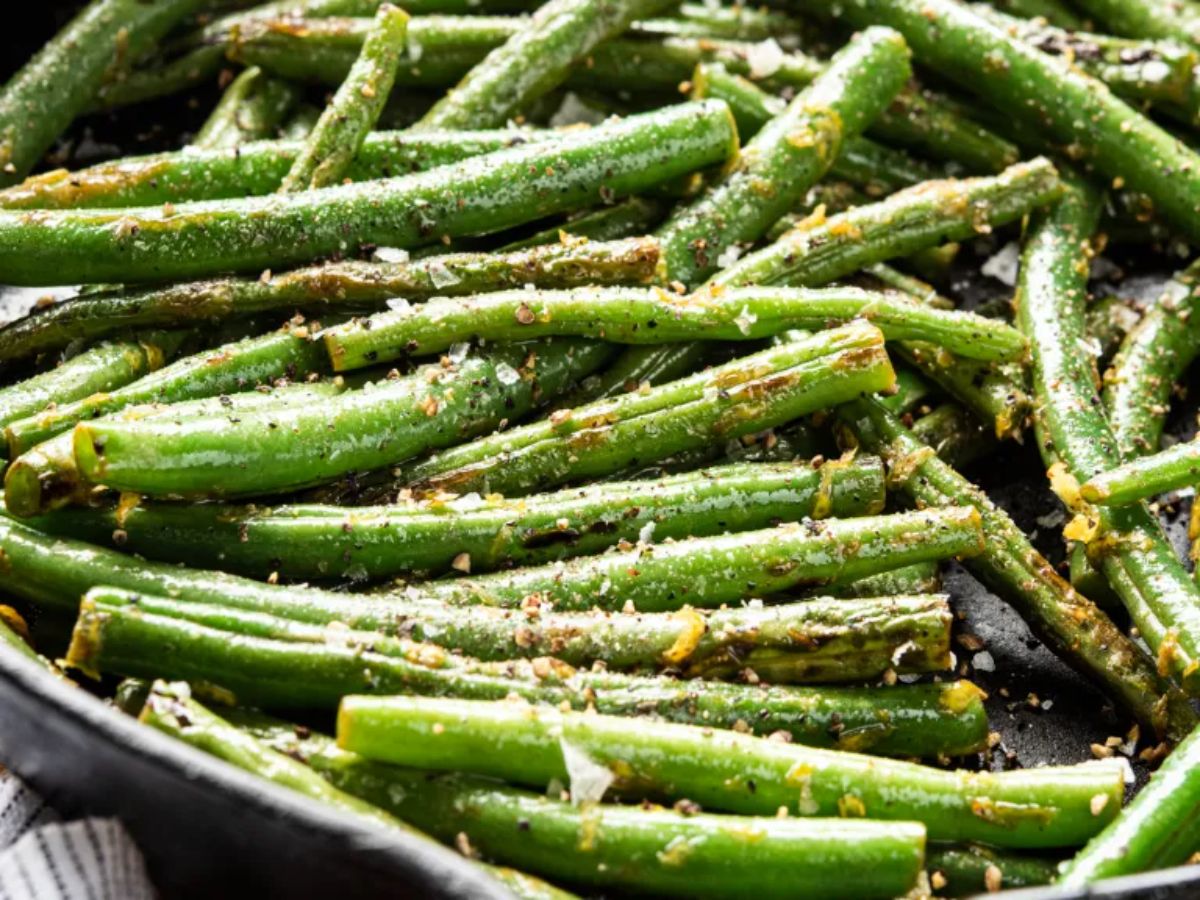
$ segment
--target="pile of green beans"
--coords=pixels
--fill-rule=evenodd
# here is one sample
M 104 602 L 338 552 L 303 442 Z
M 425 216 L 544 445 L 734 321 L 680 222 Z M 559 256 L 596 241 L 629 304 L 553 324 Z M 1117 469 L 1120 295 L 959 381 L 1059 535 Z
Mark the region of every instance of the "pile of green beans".
M 470 878 L 527 899 L 568 900 L 582 894 L 890 900 L 1050 884 L 1084 891 L 1101 879 L 1181 865 L 1200 850 L 1200 502 L 1191 502 L 1191 559 L 1181 558 L 1157 514 L 1200 488 L 1200 439 L 1163 439 L 1200 344 L 1200 263 L 1176 261 L 1200 241 L 1200 0 L 780 0 L 764 6 L 643 0 L 92 0 L 0 89 L 0 287 L 57 289 L 0 326 L 0 664 L 86 686 L 121 714 L 317 803 L 382 845 L 445 855 Z M 1015 697 L 980 610 L 960 604 L 966 572 L 1025 621 L 1024 643 L 1048 652 L 1103 695 L 1112 737 L 1077 764 L 1036 765 L 1006 750 Z M 1059 511 L 1028 521 L 988 494 L 1009 473 L 1029 472 Z M 1130 250 L 1175 270 L 1160 296 L 1123 290 Z M 109 130 L 127 120 L 155 136 L 148 155 L 112 153 Z M 163 98 L 195 113 L 174 145 L 152 119 Z M 1161 767 L 1127 802 L 1128 756 Z

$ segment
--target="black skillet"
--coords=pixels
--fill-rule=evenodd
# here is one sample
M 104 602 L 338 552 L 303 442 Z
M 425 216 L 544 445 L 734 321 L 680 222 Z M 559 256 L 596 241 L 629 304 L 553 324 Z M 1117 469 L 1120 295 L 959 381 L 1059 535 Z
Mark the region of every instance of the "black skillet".
M 384 833 L 255 778 L 136 723 L 87 692 L 64 685 L 0 645 L 0 759 L 67 815 L 119 816 L 143 850 L 155 884 L 166 897 L 200 896 L 495 897 L 508 895 L 450 851 Z M 1002 735 L 999 747 L 986 758 L 963 762 L 995 768 L 1078 762 L 1091 757 L 1090 746 L 1121 733 L 1121 722 L 1100 695 L 1032 638 L 1021 619 L 956 566 L 946 579 L 960 617 L 959 633 L 981 637 L 994 662 L 994 672 L 970 666 L 966 672 L 987 691 L 991 726 Z M 971 473 L 1054 560 L 1060 558 L 1055 501 L 1044 488 L 1044 475 L 1033 449 L 1008 446 Z M 172 101 L 122 120 L 100 117 L 74 130 L 65 150 L 76 163 L 82 154 L 105 153 L 105 142 L 117 136 L 124 153 L 166 148 L 182 132 L 199 124 L 214 98 L 204 97 L 191 107 Z M 1043 889 L 1005 894 L 1018 900 L 1103 898 L 1107 900 L 1181 900 L 1200 897 L 1199 867 L 1162 871 L 1110 882 L 1076 894 Z M 23 11 L 21 28 L 10 27 L 0 39 L 0 78 L 30 57 L 78 3 L 55 0 Z M 1166 514 L 1173 537 L 1182 542 L 1186 508 Z M 960 661 L 969 666 L 974 652 L 959 648 Z M 1147 773 L 1135 762 L 1139 785 Z

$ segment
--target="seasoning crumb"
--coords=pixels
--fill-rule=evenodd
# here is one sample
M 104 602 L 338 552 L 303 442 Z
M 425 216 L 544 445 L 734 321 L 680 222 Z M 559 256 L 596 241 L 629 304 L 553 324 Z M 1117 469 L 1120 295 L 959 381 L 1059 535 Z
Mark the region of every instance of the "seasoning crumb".
M 1000 868 L 994 864 L 988 866 L 984 874 L 984 882 L 986 890 L 990 893 L 996 893 L 1000 891 L 1002 886 L 1003 874 Z
M 475 852 L 466 833 L 460 831 L 456 836 L 454 841 L 455 847 L 462 856 L 470 858 L 474 858 Z

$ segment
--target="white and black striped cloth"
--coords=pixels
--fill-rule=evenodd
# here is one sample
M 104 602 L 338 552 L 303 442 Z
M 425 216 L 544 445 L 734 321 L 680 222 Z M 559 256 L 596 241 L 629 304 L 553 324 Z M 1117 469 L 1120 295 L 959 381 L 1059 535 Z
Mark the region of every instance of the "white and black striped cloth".
M 17 779 L 0 769 L 0 900 L 153 900 L 156 894 L 148 878 L 141 854 L 118 820 L 94 818 L 65 823 L 42 799 Z

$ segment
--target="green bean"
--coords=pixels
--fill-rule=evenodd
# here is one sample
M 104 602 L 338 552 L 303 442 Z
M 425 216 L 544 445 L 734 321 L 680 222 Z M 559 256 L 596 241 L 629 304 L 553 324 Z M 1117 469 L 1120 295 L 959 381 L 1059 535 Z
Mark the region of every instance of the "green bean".
M 1021 218 L 1026 213 L 1058 198 L 1062 189 L 1055 167 L 1043 158 L 1010 167 L 1000 176 L 926 182 L 898 193 L 878 203 L 853 209 L 827 219 L 815 217 L 790 231 L 768 246 L 744 257 L 714 277 L 713 283 L 725 287 L 754 284 L 816 285 L 856 271 L 869 264 L 907 255 L 943 242 L 961 240 Z
M 611 288 L 581 288 L 570 291 L 517 290 L 458 299 L 435 299 L 419 306 L 385 312 L 334 326 L 322 333 L 335 372 L 351 370 L 406 356 L 435 354 L 471 337 L 502 341 L 544 336 L 571 335 L 632 344 L 711 340 L 742 341 L 774 336 L 791 328 L 812 329 L 863 318 L 880 328 L 888 340 L 922 338 L 966 357 L 989 360 L 1023 358 L 1027 350 L 1021 334 L 1006 324 L 969 313 L 932 309 L 898 294 L 876 293 L 854 288 L 749 288 L 735 288 L 710 295 L 677 296 L 659 289 Z
M 1057 59 L 1032 48 L 954 0 L 802 0 L 800 10 L 825 15 L 844 15 L 851 25 L 889 25 L 904 34 L 917 59 L 953 82 L 963 85 L 985 99 L 998 112 L 1060 144 L 1068 145 L 1108 179 L 1151 197 L 1156 210 L 1185 235 L 1200 237 L 1200 155 L 1112 94 L 1105 84 L 1087 75 L 1066 60 Z M 1159 1 L 1117 0 L 1110 5 L 1125 7 L 1155 5 Z
M 569 242 L 504 253 L 456 253 L 400 262 L 337 262 L 290 271 L 264 278 L 219 278 L 164 287 L 91 293 L 41 310 L 0 330 L 0 360 L 12 360 L 65 346 L 76 340 L 91 340 L 131 328 L 182 323 L 206 324 L 245 314 L 303 309 L 319 313 L 331 309 L 363 310 L 397 299 L 416 301 L 438 296 L 482 293 L 533 284 L 546 288 L 649 282 L 656 273 L 659 256 L 658 242 L 646 237 L 608 242 Z
M 735 126 L 724 103 L 708 102 L 681 105 L 565 136 L 551 145 L 516 148 L 425 173 L 369 183 L 326 188 L 301 194 L 184 204 L 169 210 L 0 212 L 0 271 L 9 283 L 81 281 L 122 281 L 199 277 L 230 269 L 256 271 L 268 266 L 283 266 L 369 244 L 406 248 L 425 243 L 439 234 L 452 236 L 485 233 L 582 206 L 600 194 L 608 198 L 629 194 L 728 158 L 736 144 Z
M 1003 889 L 1039 886 L 1051 883 L 1057 876 L 1057 860 L 1041 856 L 1000 851 L 978 844 L 935 844 L 928 847 L 926 867 L 937 896 L 958 897 L 972 896 L 993 889 L 998 885 Z
M 1100 216 L 1100 197 L 1093 191 L 1074 186 L 1054 211 L 1038 218 L 1026 241 L 1018 293 L 1019 323 L 1034 351 L 1033 373 L 1040 431 L 1049 450 L 1043 453 L 1055 491 L 1079 517 L 1063 532 L 1067 538 L 1085 543 L 1089 559 L 1098 565 L 1136 622 L 1143 639 L 1159 657 L 1160 670 L 1179 674 L 1187 691 L 1200 687 L 1200 619 L 1196 614 L 1200 593 L 1176 558 L 1155 517 L 1143 506 L 1094 512 L 1079 500 L 1079 483 L 1118 464 L 1121 459 L 1113 431 L 1104 416 L 1090 362 L 1075 349 L 1085 343 L 1084 320 L 1089 242 Z
M 1078 6 L 1086 13 L 1096 18 L 1114 33 L 1140 38 L 1163 39 L 1176 39 L 1200 46 L 1200 13 L 1188 0 L 1075 0 Z
M 24 418 L 45 412 L 48 408 L 119 388 L 162 366 L 166 359 L 175 352 L 182 341 L 182 334 L 148 334 L 143 341 L 117 341 L 95 345 L 51 369 L 0 390 L 0 428 Z
M 365 37 L 359 57 L 316 123 L 280 186 L 280 192 L 289 193 L 325 187 L 340 183 L 357 155 L 367 135 L 376 125 L 391 92 L 405 45 L 409 15 L 387 2 L 379 7 L 371 29 Z
M 636 716 L 767 734 L 782 732 L 807 745 L 900 756 L 934 756 L 976 752 L 986 745 L 987 723 L 980 690 L 969 682 L 905 685 L 886 689 L 749 685 L 698 680 L 688 681 L 574 669 L 549 658 L 483 664 L 451 655 L 436 646 L 413 644 L 410 657 L 385 655 L 328 641 L 321 645 L 275 640 L 224 631 L 179 618 L 146 613 L 119 592 L 101 588 L 84 600 L 68 659 L 84 671 L 168 674 L 189 680 L 199 689 L 212 684 L 214 696 L 277 708 L 332 709 L 348 692 L 408 692 L 498 700 L 514 694 L 535 703 L 595 709 L 608 714 Z M 162 657 L 161 646 L 174 648 L 169 660 Z
M 79 472 L 74 458 L 72 433 L 68 430 L 27 450 L 14 460 L 7 474 L 5 500 L 12 515 L 30 517 L 56 511 L 69 504 L 86 502 L 95 489 Z M 138 418 L 149 416 L 225 415 L 231 418 L 248 410 L 292 403 L 319 402 L 340 391 L 338 383 L 319 383 L 281 386 L 265 392 L 256 390 L 170 404 L 150 404 L 127 407 L 116 414 Z
M 1172 490 L 1194 486 L 1200 478 L 1200 469 L 1197 465 L 1198 454 L 1196 441 L 1178 444 L 1150 456 L 1143 456 L 1096 475 L 1081 485 L 1080 494 L 1084 500 L 1109 506 L 1122 506 L 1132 504 Z
M 914 159 L 906 154 L 857 135 L 845 141 L 830 168 L 830 175 L 861 186 L 869 196 L 882 196 L 939 176 L 937 168 Z M 691 98 L 696 99 L 719 99 L 728 103 L 738 124 L 739 134 L 745 142 L 785 108 L 782 100 L 769 94 L 747 78 L 733 74 L 719 62 L 701 62 L 697 66 L 691 80 Z
M 379 806 L 449 842 L 462 833 L 481 854 L 572 883 L 688 897 L 744 897 L 749 890 L 760 896 L 792 896 L 804 890 L 830 897 L 892 898 L 915 882 L 922 860 L 923 828 L 904 824 L 884 842 L 878 823 L 844 823 L 773 819 L 742 819 L 704 814 L 684 818 L 680 812 L 590 803 L 576 787 L 586 808 L 466 775 L 437 776 L 372 762 L 338 749 L 333 739 L 309 732 L 299 737 L 291 727 L 251 721 L 250 732 L 278 751 L 305 762 L 338 788 Z M 846 876 L 845 868 L 856 866 L 879 868 L 884 873 Z M 688 851 L 684 860 L 671 850 L 682 846 L 702 848 L 698 855 Z M 747 852 L 746 830 L 755 834 L 749 845 L 758 849 Z M 526 839 L 513 841 L 518 832 Z
M 230 199 L 273 193 L 301 151 L 301 142 L 294 140 L 256 141 L 227 149 L 196 148 L 117 160 L 70 172 L 62 168 L 32 176 L 21 183 L 0 191 L 0 207 L 15 209 L 76 209 L 145 206 L 192 201 Z M 426 170 L 527 143 L 552 140 L 554 132 L 511 129 L 490 131 L 405 133 L 380 131 L 369 135 L 345 175 L 353 181 L 366 181 Z
M 771 119 L 747 143 L 734 166 L 697 199 L 676 211 L 657 232 L 662 242 L 666 278 L 693 288 L 722 267 L 728 250 L 758 240 L 774 221 L 791 209 L 829 169 L 845 141 L 858 136 L 896 94 L 911 75 L 907 47 L 894 31 L 868 28 L 851 40 L 814 82 Z
M 1200 352 L 1200 289 L 1196 280 L 1200 268 L 1193 266 L 1170 281 L 1157 301 L 1147 310 L 1139 324 L 1131 330 L 1104 376 L 1104 402 L 1123 457 L 1131 457 L 1153 452 L 1158 449 L 1168 407 L 1174 386 Z
M 656 723 L 530 707 L 524 704 L 402 697 L 349 697 L 342 701 L 338 718 L 338 746 L 372 759 L 426 768 L 472 772 L 541 788 L 554 778 L 568 779 L 563 747 L 580 751 L 610 772 L 617 790 L 639 796 L 686 797 L 708 808 L 748 814 L 772 813 L 782 807 L 792 814 L 922 821 L 932 839 L 980 840 L 1007 847 L 1077 846 L 1098 832 L 1117 815 L 1125 789 L 1121 766 L 1103 762 L 999 773 L 949 772 L 907 763 L 802 747 L 691 726 Z
M 947 510 L 945 516 L 915 513 L 786 524 L 775 528 L 713 537 L 700 537 L 654 546 L 652 553 L 638 548 L 546 566 L 429 583 L 422 593 L 453 604 L 519 607 L 531 596 L 558 609 L 632 608 L 644 611 L 675 610 L 686 604 L 704 607 L 781 592 L 798 585 L 848 581 L 919 562 L 977 555 L 983 549 L 977 514 L 972 510 Z
M 604 4 L 597 0 L 550 0 L 514 35 L 486 56 L 417 123 L 416 129 L 495 127 L 503 124 L 525 105 L 557 87 L 567 76 L 572 65 L 586 57 L 598 44 L 623 32 L 638 18 L 657 11 L 667 5 L 666 0 L 610 0 Z
M 95 394 L 11 423 L 4 429 L 10 455 L 14 460 L 32 447 L 71 429 L 79 422 L 105 415 L 135 404 L 166 403 L 236 392 L 282 379 L 302 379 L 311 373 L 324 371 L 328 368 L 320 349 L 301 329 L 286 329 L 228 344 L 178 359 L 125 386 L 106 393 Z
M 23 179 L 57 138 L 86 107 L 106 79 L 116 78 L 128 62 L 156 44 L 175 24 L 197 9 L 201 0 L 165 0 L 149 4 L 135 0 L 91 0 L 39 53 L 9 79 L 0 93 L 0 187 Z
M 459 493 L 475 490 L 513 494 L 592 476 L 606 475 L 766 430 L 843 401 L 865 390 L 886 390 L 895 377 L 882 346 L 882 333 L 866 323 L 854 323 L 807 339 L 760 352 L 667 384 L 569 410 L 559 410 L 550 418 L 448 450 L 412 466 L 402 477 L 420 489 L 447 489 Z
M 272 137 L 300 100 L 300 90 L 290 83 L 267 75 L 254 66 L 245 70 L 232 81 L 215 108 L 193 139 L 191 147 L 207 150 L 237 150 L 252 142 Z M 35 176 L 33 180 L 45 184 L 46 176 Z M 73 180 L 80 177 L 77 172 Z
M 1178 865 L 1187 861 L 1200 847 L 1200 731 L 1196 731 L 1177 746 L 1125 811 L 1089 843 L 1065 868 L 1058 882 L 1065 888 L 1081 887 L 1101 879 Z
M 864 449 L 884 457 L 894 483 L 914 502 L 928 507 L 970 505 L 980 511 L 988 539 L 986 550 L 965 564 L 991 590 L 1010 604 L 1053 652 L 1103 690 L 1146 727 L 1177 740 L 1192 730 L 1197 717 L 1180 691 L 1157 673 L 1154 662 L 1099 609 L 1057 574 L 1053 566 L 1036 551 L 1013 521 L 980 490 L 943 462 L 876 401 L 862 400 L 843 406 L 842 417 Z
M 1164 41 L 1115 38 L 1109 35 L 1091 34 L 1078 30 L 1071 31 L 1051 26 L 1044 21 L 1029 21 L 1005 15 L 985 4 L 971 4 L 974 11 L 1044 53 L 1064 57 L 1090 75 L 1107 84 L 1113 92 L 1132 104 L 1150 104 L 1175 117 L 1184 124 L 1196 124 L 1200 118 L 1200 84 L 1194 71 L 1200 61 L 1195 47 Z
M 400 505 L 349 509 L 316 505 L 283 506 L 272 509 L 221 505 L 142 504 L 133 509 L 81 508 L 63 510 L 30 524 L 46 532 L 118 547 L 152 559 L 216 568 L 266 579 L 273 572 L 291 579 L 350 577 L 380 578 L 405 573 L 436 574 L 454 568 L 479 573 L 513 564 L 530 565 L 595 553 L 623 541 L 635 541 L 648 526 L 658 541 L 763 528 L 780 521 L 880 513 L 884 504 L 882 467 L 869 456 L 848 462 L 830 461 L 816 467 L 792 463 L 727 465 L 665 477 L 653 482 L 618 482 L 507 501 L 495 498 L 403 499 Z
M 354 647 L 383 657 L 411 661 L 454 652 L 447 665 L 479 672 L 488 668 L 480 662 L 459 663 L 459 653 L 502 664 L 521 658 L 541 658 L 552 652 L 557 661 L 572 666 L 602 665 L 608 669 L 651 673 L 668 667 L 688 677 L 723 678 L 752 673 L 768 682 L 780 684 L 870 681 L 886 673 L 917 674 L 946 671 L 952 662 L 949 650 L 950 611 L 945 595 L 854 599 L 816 599 L 774 607 L 630 616 L 542 612 L 532 624 L 497 610 L 479 610 L 466 622 L 453 607 L 425 602 L 365 600 L 361 611 L 348 607 L 350 622 L 318 624 L 213 605 L 96 588 L 88 596 L 107 605 L 135 605 L 140 614 L 178 619 L 241 636 L 285 641 L 317 647 Z M 419 645 L 395 632 L 439 640 L 440 645 Z
M 349 473 L 393 465 L 428 450 L 446 447 L 489 431 L 530 411 L 540 399 L 553 397 L 604 362 L 611 350 L 599 342 L 563 341 L 504 346 L 443 365 L 434 363 L 409 375 L 344 393 L 321 405 L 277 408 L 246 413 L 235 422 L 204 418 L 176 422 L 160 418 L 136 420 L 102 419 L 79 423 L 74 433 L 75 459 L 82 474 L 90 482 L 150 496 L 231 497 L 278 493 L 327 482 Z

